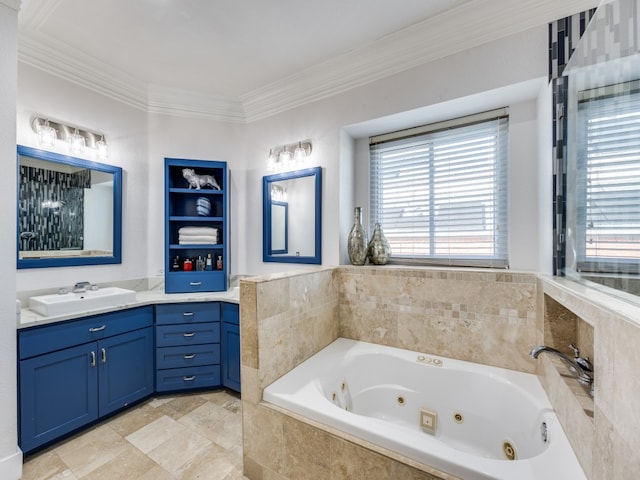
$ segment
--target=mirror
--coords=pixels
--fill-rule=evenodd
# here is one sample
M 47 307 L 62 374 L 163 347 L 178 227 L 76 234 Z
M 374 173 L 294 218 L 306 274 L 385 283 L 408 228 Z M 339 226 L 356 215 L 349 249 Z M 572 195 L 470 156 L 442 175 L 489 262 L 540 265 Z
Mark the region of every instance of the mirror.
M 17 146 L 17 269 L 121 263 L 121 201 L 122 168 L 23 146 Z
M 321 179 L 322 173 L 321 166 L 302 170 L 271 175 L 263 177 L 263 262 L 269 262 L 321 264 Z

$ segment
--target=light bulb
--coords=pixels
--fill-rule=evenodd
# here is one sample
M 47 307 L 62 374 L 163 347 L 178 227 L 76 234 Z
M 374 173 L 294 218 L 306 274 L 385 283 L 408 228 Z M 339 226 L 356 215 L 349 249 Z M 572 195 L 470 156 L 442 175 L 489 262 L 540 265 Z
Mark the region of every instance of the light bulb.
M 85 145 L 85 139 L 79 132 L 76 127 L 74 134 L 69 135 L 69 144 L 71 152 L 77 154 L 82 153 Z
M 45 147 L 53 147 L 57 138 L 56 130 L 49 125 L 49 121 L 46 119 L 44 125 L 38 127 L 38 145 Z

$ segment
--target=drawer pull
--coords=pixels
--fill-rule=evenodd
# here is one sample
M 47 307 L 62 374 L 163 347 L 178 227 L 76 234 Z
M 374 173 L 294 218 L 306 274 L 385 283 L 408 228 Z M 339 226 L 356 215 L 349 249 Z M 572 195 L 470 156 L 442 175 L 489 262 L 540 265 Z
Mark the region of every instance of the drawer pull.
M 93 351 L 91 351 L 90 353 L 91 359 L 90 367 L 95 367 L 96 365 L 96 353 Z
M 183 312 L 183 316 L 186 317 L 191 317 L 195 315 L 195 313 L 193 312 Z
M 190 282 L 190 286 L 201 286 L 202 284 L 201 280 L 200 282 Z
M 189 333 L 185 333 L 182 335 L 186 338 L 194 337 L 196 333 L 194 332 L 187 332 Z
M 106 363 L 107 359 L 106 353 L 106 349 L 105 348 L 101 348 L 101 363 L 104 364 Z
M 93 333 L 105 330 L 106 329 L 106 325 L 103 325 L 99 327 L 93 327 L 89 328 L 89 332 Z
M 192 359 L 196 357 L 196 354 L 188 354 L 183 356 L 184 359 Z
M 191 376 L 187 376 L 183 377 L 183 380 L 186 381 L 194 381 L 196 377 L 197 376 L 193 375 Z

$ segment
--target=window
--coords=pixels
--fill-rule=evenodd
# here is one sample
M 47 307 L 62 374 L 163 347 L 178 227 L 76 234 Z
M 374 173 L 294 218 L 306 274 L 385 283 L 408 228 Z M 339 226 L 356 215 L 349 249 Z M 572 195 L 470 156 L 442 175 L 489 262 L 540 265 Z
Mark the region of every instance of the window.
M 455 120 L 370 138 L 370 167 L 371 221 L 381 224 L 392 250 L 392 261 L 407 263 L 507 267 L 507 204 L 508 120 L 506 108 Z
M 578 108 L 578 125 L 579 131 L 577 173 L 577 254 L 578 270 L 589 272 L 638 272 L 640 264 L 640 92 L 630 84 L 622 84 L 594 91 L 582 92 Z

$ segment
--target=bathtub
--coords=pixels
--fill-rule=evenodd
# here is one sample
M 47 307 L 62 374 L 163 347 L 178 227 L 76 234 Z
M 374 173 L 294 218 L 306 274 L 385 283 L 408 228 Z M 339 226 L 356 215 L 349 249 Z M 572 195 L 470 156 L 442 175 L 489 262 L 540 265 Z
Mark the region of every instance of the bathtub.
M 304 416 L 465 480 L 538 480 L 542 479 L 585 480 L 585 476 L 538 379 L 534 375 L 358 341 L 340 338 L 267 387 L 263 393 L 263 400 Z

